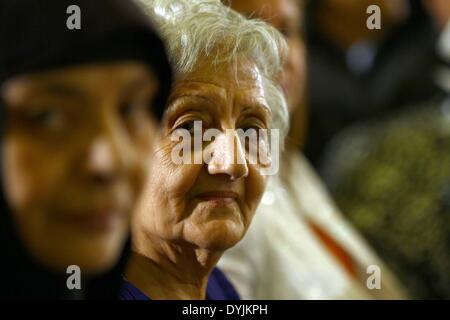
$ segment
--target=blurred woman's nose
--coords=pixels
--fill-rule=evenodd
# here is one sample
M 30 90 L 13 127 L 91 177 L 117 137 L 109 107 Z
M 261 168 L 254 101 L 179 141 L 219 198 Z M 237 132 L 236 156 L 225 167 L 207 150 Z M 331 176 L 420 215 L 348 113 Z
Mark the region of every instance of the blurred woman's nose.
M 238 137 L 234 131 L 229 130 L 226 134 L 221 134 L 212 142 L 210 146 L 213 150 L 210 150 L 211 158 L 207 165 L 208 173 L 212 175 L 220 174 L 224 174 L 229 176 L 231 180 L 235 180 L 248 176 L 248 167 L 244 151 Z
M 125 172 L 130 163 L 131 151 L 121 135 L 120 128 L 115 127 L 113 119 L 104 120 L 99 131 L 89 144 L 85 161 L 85 170 L 88 177 L 96 182 L 106 184 L 115 180 Z

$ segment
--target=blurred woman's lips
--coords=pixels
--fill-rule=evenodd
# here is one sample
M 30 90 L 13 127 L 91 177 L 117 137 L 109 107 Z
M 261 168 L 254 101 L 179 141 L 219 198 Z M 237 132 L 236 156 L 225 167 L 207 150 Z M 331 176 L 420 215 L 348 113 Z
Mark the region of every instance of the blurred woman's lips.
M 112 230 L 119 221 L 125 217 L 124 213 L 118 210 L 111 209 L 113 210 L 106 210 L 92 211 L 88 213 L 70 214 L 60 215 L 59 220 L 71 226 L 90 232 L 98 233 L 105 232 Z

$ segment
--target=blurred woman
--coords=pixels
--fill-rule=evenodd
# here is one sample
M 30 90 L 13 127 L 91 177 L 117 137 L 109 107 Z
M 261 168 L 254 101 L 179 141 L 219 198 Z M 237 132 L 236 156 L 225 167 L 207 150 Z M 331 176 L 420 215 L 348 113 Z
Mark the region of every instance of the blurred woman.
M 61 1 L 43 4 L 32 0 L 11 1 L 5 0 L 0 3 L 0 40 L 2 47 L 0 54 L 1 170 L 1 244 L 2 262 L 0 269 L 2 280 L 0 296 L 7 298 L 111 298 L 116 297 L 121 272 L 126 256 L 129 223 L 133 206 L 140 192 L 150 159 L 154 134 L 157 128 L 156 118 L 160 117 L 170 86 L 171 73 L 162 43 L 152 28 L 146 16 L 133 3 L 116 0 L 106 2 L 76 1 L 83 14 L 81 30 L 72 31 L 66 28 L 67 9 L 75 1 Z M 81 273 L 77 290 L 71 290 L 66 282 L 76 266 Z
M 245 299 L 338 299 L 393 298 L 401 297 L 400 291 L 390 273 L 365 244 L 341 215 L 318 177 L 309 163 L 299 151 L 304 130 L 304 120 L 298 114 L 305 114 L 305 53 L 302 38 L 302 14 L 301 2 L 292 0 L 254 0 L 248 1 L 232 0 L 229 5 L 247 16 L 266 20 L 283 32 L 289 44 L 289 62 L 285 64 L 281 78 L 289 106 L 291 117 L 291 130 L 286 142 L 286 149 L 282 156 L 279 174 L 272 177 L 259 207 L 252 226 L 245 239 L 222 257 L 219 265 Z M 381 290 L 367 290 L 366 281 L 369 276 L 366 271 L 370 265 L 377 265 L 381 271 Z
M 239 298 L 231 285 L 215 266 L 223 253 L 240 241 L 247 231 L 266 185 L 265 169 L 270 163 L 251 160 L 251 142 L 241 141 L 237 131 L 252 132 L 261 151 L 274 147 L 274 141 L 259 131 L 279 129 L 282 137 L 287 123 L 287 108 L 281 90 L 274 81 L 279 74 L 286 45 L 280 34 L 266 23 L 248 20 L 221 4 L 219 0 L 148 1 L 151 15 L 157 15 L 156 19 L 170 50 L 170 58 L 175 66 L 176 79 L 164 117 L 161 135 L 156 144 L 156 152 L 151 175 L 133 221 L 133 252 L 126 272 L 122 299 L 234 299 Z M 214 139 L 203 139 L 188 156 L 188 160 L 205 153 L 211 157 L 193 163 L 175 163 L 173 155 L 179 139 L 174 139 L 174 134 L 188 132 L 187 144 L 196 143 L 192 137 L 206 135 L 215 131 Z M 271 153 L 273 159 L 278 155 Z

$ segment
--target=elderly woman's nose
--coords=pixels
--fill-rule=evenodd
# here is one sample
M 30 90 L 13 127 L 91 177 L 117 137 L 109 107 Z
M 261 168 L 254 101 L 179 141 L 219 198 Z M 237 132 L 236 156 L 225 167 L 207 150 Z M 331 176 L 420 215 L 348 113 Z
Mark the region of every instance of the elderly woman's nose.
M 235 132 L 231 134 L 227 132 L 228 133 L 219 135 L 210 146 L 212 148 L 211 153 L 211 158 L 208 164 L 208 171 L 210 175 L 223 174 L 228 175 L 232 181 L 248 176 L 248 167 L 243 148 Z

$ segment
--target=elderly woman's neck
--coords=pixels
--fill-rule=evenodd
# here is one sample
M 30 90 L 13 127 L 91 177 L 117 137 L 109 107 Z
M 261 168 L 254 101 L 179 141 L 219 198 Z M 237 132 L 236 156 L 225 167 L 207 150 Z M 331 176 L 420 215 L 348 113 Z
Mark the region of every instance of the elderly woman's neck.
M 185 246 L 181 246 L 155 241 L 152 246 L 147 246 L 143 248 L 135 247 L 132 253 L 126 271 L 126 279 L 152 299 L 206 299 L 206 289 L 209 275 L 219 260 L 223 252 L 214 252 Z

